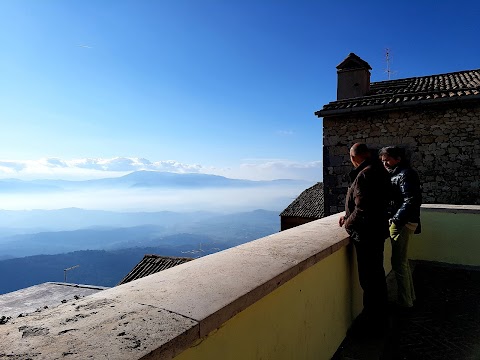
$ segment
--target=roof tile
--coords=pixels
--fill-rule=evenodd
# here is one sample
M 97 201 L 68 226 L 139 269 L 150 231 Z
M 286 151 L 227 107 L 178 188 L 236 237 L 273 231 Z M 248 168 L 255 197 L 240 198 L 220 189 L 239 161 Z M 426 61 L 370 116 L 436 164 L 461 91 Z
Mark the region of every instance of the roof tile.
M 161 256 L 152 254 L 148 254 L 143 256 L 145 257 L 116 285 L 124 284 L 131 281 L 136 280 L 141 278 L 170 268 L 184 263 L 193 260 L 193 258 L 173 257 Z
M 371 83 L 369 94 L 365 96 L 361 97 L 340 100 L 331 102 L 325 105 L 322 110 L 316 112 L 316 116 L 325 116 L 334 113 L 342 113 L 342 109 L 346 112 L 354 110 L 369 110 L 370 108 L 389 104 L 404 105 L 412 105 L 420 101 L 427 103 L 431 103 L 435 101 L 442 101 L 446 99 L 466 99 L 476 98 L 480 93 L 480 69 L 476 69 L 443 74 L 409 78 Z
M 323 187 L 323 183 L 319 182 L 318 183 L 307 189 L 302 192 L 280 215 L 284 217 L 293 217 L 316 218 L 320 218 L 324 217 L 324 204 Z

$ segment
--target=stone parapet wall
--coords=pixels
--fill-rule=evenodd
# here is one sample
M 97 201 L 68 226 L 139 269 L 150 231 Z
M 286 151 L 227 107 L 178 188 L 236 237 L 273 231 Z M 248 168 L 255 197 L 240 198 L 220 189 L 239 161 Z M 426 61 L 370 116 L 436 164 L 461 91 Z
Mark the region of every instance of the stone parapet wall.
M 71 360 L 99 359 L 122 360 L 187 359 L 331 359 L 357 312 L 354 306 L 362 297 L 350 265 L 352 253 L 347 246 L 350 241 L 344 229 L 340 228 L 334 215 L 181 264 L 172 268 L 78 299 L 74 299 L 55 307 L 41 308 L 34 312 L 11 318 L 0 327 L 0 359 Z
M 423 185 L 423 203 L 461 204 L 480 204 L 480 105 L 471 103 L 466 105 L 443 107 L 415 109 L 409 110 L 346 115 L 323 118 L 323 139 L 325 206 L 325 214 L 332 214 L 344 210 L 344 199 L 348 185 L 347 175 L 352 169 L 349 157 L 349 148 L 356 142 L 363 142 L 372 148 L 379 149 L 390 144 L 404 147 L 411 158 L 412 165 L 418 172 Z

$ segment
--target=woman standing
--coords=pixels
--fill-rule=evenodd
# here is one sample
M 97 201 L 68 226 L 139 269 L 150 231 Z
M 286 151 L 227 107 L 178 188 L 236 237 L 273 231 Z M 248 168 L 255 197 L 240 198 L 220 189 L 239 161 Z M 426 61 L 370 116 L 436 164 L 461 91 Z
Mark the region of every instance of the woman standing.
M 407 251 L 408 253 L 408 244 L 413 234 L 421 231 L 420 219 L 421 191 L 421 186 L 417 172 L 410 167 L 405 159 L 404 150 L 398 147 L 390 146 L 381 149 L 379 153 L 380 158 L 386 170 L 390 173 L 393 193 L 391 204 L 390 221 L 390 236 L 392 247 L 392 256 L 391 261 L 393 270 L 396 278 L 398 291 L 398 305 L 402 307 L 408 308 L 412 307 L 415 299 L 415 294 L 412 276 L 409 265 Z

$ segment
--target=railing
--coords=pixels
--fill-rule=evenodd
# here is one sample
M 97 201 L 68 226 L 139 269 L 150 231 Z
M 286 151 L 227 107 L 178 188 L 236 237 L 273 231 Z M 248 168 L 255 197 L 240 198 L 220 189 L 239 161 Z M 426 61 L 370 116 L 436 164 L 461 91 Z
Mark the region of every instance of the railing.
M 44 359 L 171 359 L 183 360 L 194 359 L 330 359 L 343 339 L 348 328 L 361 307 L 361 292 L 358 286 L 353 251 L 345 232 L 337 224 L 338 214 L 322 219 L 183 264 L 168 270 L 96 294 L 91 296 L 0 325 L 0 357 L 12 355 Z M 480 207 L 454 208 L 443 206 L 443 213 L 434 207 L 426 207 L 422 210 L 423 232 L 412 247 L 413 258 L 422 258 L 428 253 L 426 260 L 446 261 L 450 259 L 457 263 L 474 264 L 478 259 L 478 232 Z M 462 237 L 456 230 L 449 234 L 451 228 L 462 228 Z M 456 243 L 448 248 L 448 241 Z M 437 225 L 437 215 L 442 219 Z M 469 251 L 466 246 L 475 247 Z

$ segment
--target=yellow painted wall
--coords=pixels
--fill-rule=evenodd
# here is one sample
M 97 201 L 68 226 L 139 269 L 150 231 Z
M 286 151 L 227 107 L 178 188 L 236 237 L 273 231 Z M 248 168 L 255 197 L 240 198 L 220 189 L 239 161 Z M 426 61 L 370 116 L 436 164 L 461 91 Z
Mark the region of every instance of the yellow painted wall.
M 317 359 L 330 359 L 344 338 L 347 330 L 352 321 L 352 275 L 355 271 L 351 260 L 352 250 L 348 245 L 303 272 L 232 318 L 200 342 L 177 356 L 175 360 L 228 359 L 237 360 L 254 359 Z
M 421 217 L 422 221 L 422 233 L 413 237 L 413 241 L 409 244 L 409 257 L 412 259 L 444 262 L 452 264 L 473 265 L 480 265 L 480 214 L 456 212 L 452 211 L 448 212 L 433 211 L 426 209 L 422 209 Z

